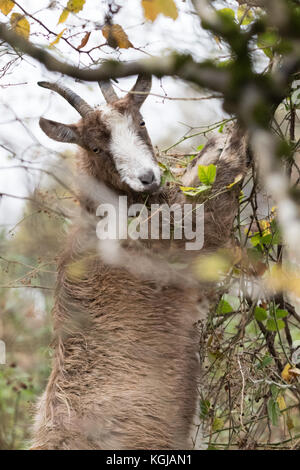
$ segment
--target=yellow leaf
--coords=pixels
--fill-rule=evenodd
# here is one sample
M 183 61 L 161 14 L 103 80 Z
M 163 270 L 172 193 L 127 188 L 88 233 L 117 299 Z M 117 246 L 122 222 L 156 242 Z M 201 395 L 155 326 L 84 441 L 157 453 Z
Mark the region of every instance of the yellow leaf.
M 267 287 L 275 290 L 280 292 L 282 291 L 286 291 L 290 292 L 294 294 L 298 297 L 300 297 L 300 272 L 295 270 L 290 270 L 284 269 L 276 265 L 274 265 L 271 269 L 269 273 L 266 277 L 266 283 Z
M 69 0 L 66 8 L 70 11 L 74 12 L 72 13 L 77 13 L 82 10 L 86 0 Z
M 210 282 L 214 282 L 220 280 L 229 270 L 231 265 L 230 260 L 226 257 L 219 254 L 208 255 L 199 257 L 195 265 L 195 272 L 199 280 L 204 280 Z
M 66 29 L 65 27 L 57 36 L 55 40 L 54 41 L 50 43 L 49 47 L 53 47 L 54 45 L 58 43 L 61 38 L 63 34 Z
M 174 0 L 142 0 L 142 4 L 144 12 L 144 15 L 146 19 L 153 22 L 157 17 L 160 13 L 175 20 L 177 19 L 178 13 L 176 5 Z
M 224 425 L 224 420 L 221 418 L 215 417 L 212 425 L 212 430 L 215 431 L 221 431 L 223 429 Z
M 27 19 L 22 15 L 18 13 L 13 13 L 10 18 L 11 26 L 12 24 L 12 29 L 18 34 L 22 36 L 26 39 L 30 38 L 29 37 L 30 31 L 30 25 Z
M 58 23 L 58 24 L 63 23 L 67 20 L 68 17 L 70 12 L 68 11 L 70 10 L 64 9 L 60 16 Z
M 8 15 L 13 8 L 15 4 L 14 3 L 12 0 L 0 0 L 0 10 L 4 15 Z
M 127 49 L 131 47 L 133 47 L 133 45 L 129 40 L 127 35 L 121 26 L 117 24 L 112 25 L 108 24 L 106 24 L 102 29 L 102 33 L 110 47 L 117 48 L 117 47 Z
M 227 186 L 227 189 L 229 189 L 239 182 L 240 181 L 242 180 L 243 176 L 242 174 L 238 174 L 240 175 L 236 176 L 233 182 Z
M 87 271 L 87 260 L 85 259 L 80 259 L 69 264 L 66 271 L 67 275 L 70 279 L 75 280 L 82 279 L 86 273 Z
M 294 424 L 292 419 L 288 414 L 287 419 L 287 426 L 289 431 L 290 431 L 294 428 Z
M 277 402 L 280 410 L 281 411 L 287 408 L 285 400 L 283 396 L 281 395 L 280 394 L 277 398 Z
M 289 383 L 293 380 L 293 376 L 290 375 L 290 370 L 292 367 L 288 362 L 288 365 L 287 363 L 281 373 L 281 377 L 282 377 L 284 381 Z

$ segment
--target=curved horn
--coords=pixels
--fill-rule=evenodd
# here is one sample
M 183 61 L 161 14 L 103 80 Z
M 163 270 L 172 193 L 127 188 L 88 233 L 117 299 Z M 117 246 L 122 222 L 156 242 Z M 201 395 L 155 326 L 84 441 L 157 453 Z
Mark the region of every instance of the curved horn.
M 151 75 L 149 75 L 139 74 L 135 84 L 128 94 L 134 102 L 135 103 L 137 107 L 142 107 L 141 106 L 149 94 L 151 89 L 152 82 L 152 78 Z
M 86 102 L 70 89 L 60 84 L 47 82 L 41 81 L 43 82 L 38 82 L 38 85 L 44 88 L 46 88 L 56 92 L 69 102 L 79 113 L 83 117 L 92 112 L 93 112 L 93 108 L 89 106 Z
M 115 91 L 114 90 L 112 85 L 110 81 L 99 81 L 98 83 L 102 93 L 107 103 L 113 103 L 113 102 L 118 100 L 119 99 Z

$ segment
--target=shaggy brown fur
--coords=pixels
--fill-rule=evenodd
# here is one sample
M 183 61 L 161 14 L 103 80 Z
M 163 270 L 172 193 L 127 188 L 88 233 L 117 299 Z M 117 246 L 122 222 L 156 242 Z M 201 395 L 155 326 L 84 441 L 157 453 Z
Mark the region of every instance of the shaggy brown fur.
M 197 404 L 197 386 L 199 379 L 198 340 L 194 325 L 199 317 L 199 298 L 205 299 L 205 291 L 194 284 L 168 282 L 167 278 L 158 280 L 154 271 L 143 276 L 129 268 L 130 262 L 111 265 L 102 261 L 99 255 L 94 227 L 83 224 L 73 229 L 64 252 L 60 259 L 53 314 L 55 331 L 54 356 L 52 371 L 46 390 L 40 402 L 36 420 L 33 448 L 44 449 L 187 449 L 192 447 L 191 435 Z M 217 163 L 217 176 L 213 190 L 217 194 L 222 193 L 207 203 L 205 217 L 205 248 L 210 250 L 226 244 L 229 240 L 237 205 L 237 189 L 224 190 L 239 174 L 244 177 L 246 169 L 245 142 L 238 130 L 232 129 L 227 136 L 211 140 L 189 167 L 183 179 L 186 186 L 198 185 L 197 163 Z M 109 135 L 99 110 L 83 119 L 75 128 L 83 148 L 78 157 L 81 171 L 113 187 L 117 194 L 126 194 L 133 200 L 139 200 L 140 196 L 121 183 L 108 150 Z M 120 110 L 131 110 L 137 126 L 141 118 L 130 96 L 113 104 Z M 172 190 L 160 196 L 172 202 L 187 202 L 180 191 Z M 126 252 L 135 265 L 139 255 L 138 248 L 131 244 Z M 151 145 L 147 130 L 138 130 L 150 148 Z M 101 160 L 91 151 L 93 146 L 101 148 Z M 43 129 L 51 135 L 46 123 L 42 122 Z M 154 194 L 150 199 L 157 200 Z

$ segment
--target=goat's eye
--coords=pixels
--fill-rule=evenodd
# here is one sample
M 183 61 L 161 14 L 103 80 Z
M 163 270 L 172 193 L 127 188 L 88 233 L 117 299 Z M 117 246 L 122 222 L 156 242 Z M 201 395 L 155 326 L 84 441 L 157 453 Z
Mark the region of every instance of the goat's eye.
M 94 153 L 100 153 L 100 149 L 98 148 L 94 148 L 92 149 Z
M 145 122 L 142 120 L 140 123 L 140 127 L 145 127 Z

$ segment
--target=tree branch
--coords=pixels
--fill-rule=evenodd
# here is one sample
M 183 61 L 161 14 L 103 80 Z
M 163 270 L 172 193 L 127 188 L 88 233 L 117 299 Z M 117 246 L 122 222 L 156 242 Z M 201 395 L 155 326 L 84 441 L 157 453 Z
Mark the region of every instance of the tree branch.
M 219 92 L 224 92 L 229 81 L 230 76 L 228 72 L 220 69 L 210 62 L 196 63 L 191 55 L 187 55 L 174 53 L 162 58 L 156 57 L 128 63 L 124 63 L 113 60 L 105 61 L 101 66 L 94 69 L 82 69 L 62 61 L 58 60 L 46 50 L 27 41 L 19 35 L 8 29 L 6 25 L 2 23 L 0 26 L 0 39 L 4 40 L 12 47 L 17 49 L 23 53 L 28 55 L 38 61 L 51 71 L 56 72 L 78 79 L 85 81 L 96 81 L 129 76 L 142 73 L 154 75 L 158 77 L 167 76 L 177 76 L 182 79 Z

